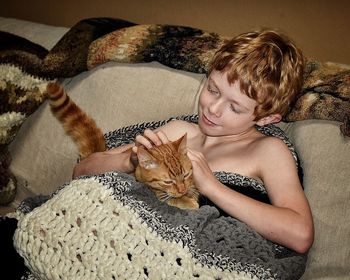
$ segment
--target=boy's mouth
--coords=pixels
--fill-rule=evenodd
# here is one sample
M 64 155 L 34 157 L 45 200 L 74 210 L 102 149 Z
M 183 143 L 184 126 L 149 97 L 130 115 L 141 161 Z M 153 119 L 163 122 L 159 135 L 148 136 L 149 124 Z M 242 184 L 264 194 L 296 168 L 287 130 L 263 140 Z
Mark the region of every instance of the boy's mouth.
M 209 119 L 205 114 L 202 114 L 202 121 L 207 125 L 212 126 L 216 126 L 219 125 Z

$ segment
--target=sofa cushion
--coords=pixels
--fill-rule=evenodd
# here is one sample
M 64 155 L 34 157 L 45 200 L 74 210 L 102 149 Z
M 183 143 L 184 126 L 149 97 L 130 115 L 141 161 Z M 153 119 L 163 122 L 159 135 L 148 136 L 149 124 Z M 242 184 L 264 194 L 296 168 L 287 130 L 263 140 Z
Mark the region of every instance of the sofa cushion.
M 315 240 L 310 252 L 308 262 L 308 268 L 303 279 L 340 279 L 348 279 L 350 272 L 349 260 L 350 254 L 350 225 L 349 221 L 350 213 L 349 200 L 350 202 L 349 179 L 350 175 L 349 171 L 350 161 L 350 138 L 342 135 L 339 130 L 337 122 L 309 120 L 292 123 L 287 131 L 299 154 L 304 172 L 304 183 L 305 191 L 311 207 L 314 219 L 315 229 Z
M 27 39 L 40 45 L 49 50 L 55 45 L 58 41 L 69 29 L 65 27 L 54 26 L 28 21 L 12 18 L 0 17 L 0 30 L 3 31 L 12 33 Z

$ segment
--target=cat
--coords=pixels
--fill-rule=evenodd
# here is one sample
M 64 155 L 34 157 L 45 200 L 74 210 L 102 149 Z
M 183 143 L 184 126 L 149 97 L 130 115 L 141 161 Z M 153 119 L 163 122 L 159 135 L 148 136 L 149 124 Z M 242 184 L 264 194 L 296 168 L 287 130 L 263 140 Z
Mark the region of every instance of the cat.
M 135 176 L 138 181 L 143 182 L 149 186 L 158 199 L 170 205 L 180 208 L 189 208 L 195 209 L 199 207 L 198 202 L 198 191 L 195 187 L 193 179 L 192 168 L 191 162 L 187 155 L 186 145 L 187 139 L 187 134 L 175 141 L 159 146 L 154 147 L 148 150 L 142 146 L 139 147 L 137 152 L 138 164 L 135 171 Z
M 134 175 L 137 181 L 141 182 L 146 184 L 159 200 L 173 206 L 184 209 L 195 209 L 199 208 L 198 200 L 199 196 L 197 188 L 195 187 L 192 172 L 192 164 L 186 153 L 187 134 L 175 141 L 148 149 L 139 145 L 137 152 L 137 161 Z M 80 158 L 83 159 L 95 152 L 102 152 L 106 150 L 106 145 L 103 133 L 94 120 L 85 113 L 80 107 L 76 105 L 66 93 L 64 89 L 59 83 L 52 82 L 47 85 L 46 92 L 52 113 L 62 125 L 65 131 L 73 140 L 78 147 Z M 131 149 L 128 149 L 125 153 L 131 153 Z

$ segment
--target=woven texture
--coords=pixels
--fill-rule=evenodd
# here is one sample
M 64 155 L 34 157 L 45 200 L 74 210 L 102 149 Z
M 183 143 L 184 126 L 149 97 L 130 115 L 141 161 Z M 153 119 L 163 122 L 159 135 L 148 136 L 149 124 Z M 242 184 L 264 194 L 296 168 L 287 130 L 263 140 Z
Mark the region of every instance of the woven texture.
M 304 273 L 306 257 L 290 251 L 282 252 L 280 247 L 266 240 L 242 223 L 230 217 L 220 217 L 215 207 L 204 206 L 197 210 L 183 210 L 160 203 L 146 186 L 136 182 L 133 177 L 124 174 L 106 173 L 101 175 L 76 180 L 65 186 L 47 202 L 24 216 L 19 222 L 14 238 L 14 245 L 34 275 L 40 279 L 223 279 L 297 279 Z

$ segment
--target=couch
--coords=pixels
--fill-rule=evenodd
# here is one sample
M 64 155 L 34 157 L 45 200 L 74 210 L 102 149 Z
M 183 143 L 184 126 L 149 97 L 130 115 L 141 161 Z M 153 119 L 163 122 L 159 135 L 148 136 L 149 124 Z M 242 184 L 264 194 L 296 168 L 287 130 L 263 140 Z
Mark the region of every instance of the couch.
M 344 122 L 342 132 L 339 128 L 342 122 L 338 119 L 314 118 L 308 116 L 298 120 L 292 117 L 277 125 L 285 131 L 294 144 L 299 155 L 304 174 L 304 188 L 312 209 L 315 226 L 315 241 L 308 255 L 307 264 L 302 279 L 350 279 L 350 209 L 349 205 L 350 197 L 349 187 L 350 141 L 348 136 L 344 135 Z M 105 61 L 90 68 L 58 79 L 74 101 L 88 113 L 106 133 L 130 125 L 167 119 L 176 116 L 195 114 L 198 95 L 205 80 L 205 73 L 201 71 L 191 72 L 187 68 L 175 69 L 155 61 L 146 62 L 122 61 Z M 70 138 L 66 136 L 61 126 L 51 114 L 47 101 L 43 97 L 36 108 L 26 115 L 6 147 L 11 158 L 9 167 L 16 189 L 16 197 L 9 203 L 2 207 L 2 214 L 19 219 L 23 216 L 15 212 L 25 198 L 41 195 L 50 196 L 65 184 L 70 184 L 73 167 L 77 160 L 77 150 Z M 63 27 L 51 26 L 9 18 L 0 18 L 0 30 L 16 34 L 50 50 L 69 29 Z M 43 87 L 47 81 L 55 79 L 54 75 L 48 75 L 45 80 L 33 81 Z M 344 102 L 337 106 L 349 108 L 349 96 L 346 92 L 343 97 Z M 345 65 L 334 65 L 330 63 L 330 69 L 350 69 Z M 28 79 L 36 79 L 32 75 Z

